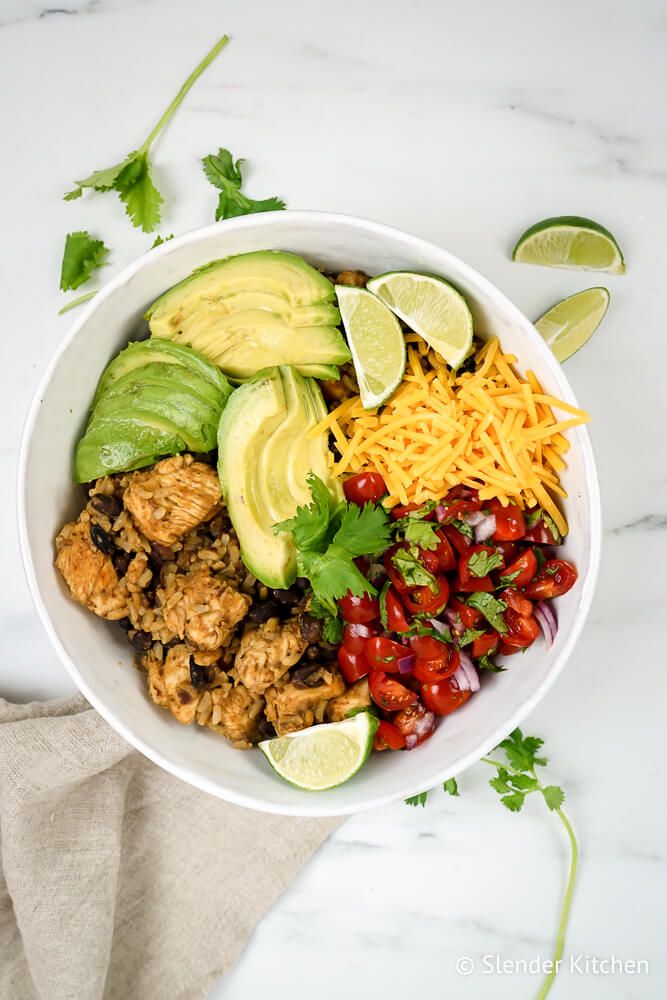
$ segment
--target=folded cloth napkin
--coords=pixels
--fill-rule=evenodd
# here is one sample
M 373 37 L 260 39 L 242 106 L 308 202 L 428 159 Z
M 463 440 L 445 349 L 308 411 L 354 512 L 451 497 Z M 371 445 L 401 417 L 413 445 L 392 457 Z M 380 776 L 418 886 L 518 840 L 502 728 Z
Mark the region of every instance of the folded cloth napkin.
M 79 696 L 59 702 L 12 705 L 0 698 L 0 997 L 15 1000 L 190 1000 L 202 997 L 235 961 L 258 920 L 340 820 L 291 818 L 257 813 L 222 802 L 170 776 L 133 750 Z

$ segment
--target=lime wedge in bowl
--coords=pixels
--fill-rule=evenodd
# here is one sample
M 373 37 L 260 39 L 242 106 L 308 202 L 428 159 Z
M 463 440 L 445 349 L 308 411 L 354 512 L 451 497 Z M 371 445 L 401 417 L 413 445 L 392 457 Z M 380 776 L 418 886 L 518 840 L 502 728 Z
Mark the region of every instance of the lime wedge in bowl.
M 323 791 L 341 785 L 358 772 L 372 751 L 374 736 L 378 726 L 378 719 L 369 712 L 364 711 L 340 722 L 319 725 L 291 734 L 260 742 L 259 747 L 276 773 L 291 784 L 305 791 Z
M 595 331 L 606 314 L 610 299 L 608 289 L 598 286 L 581 291 L 557 303 L 535 322 L 535 326 L 553 352 L 559 362 L 565 361 L 586 344 Z
M 378 298 L 362 288 L 337 284 L 336 291 L 339 308 L 351 353 L 360 390 L 362 405 L 365 409 L 374 409 L 389 398 L 401 382 L 405 370 L 406 356 L 405 340 L 399 322 L 389 308 Z
M 518 240 L 512 252 L 513 261 L 546 266 L 595 270 L 618 274 L 625 273 L 625 264 L 622 252 L 613 234 L 593 220 L 576 216 L 563 216 L 545 219 L 528 228 Z
M 469 354 L 472 345 L 473 329 L 472 315 L 464 298 L 457 290 L 441 278 L 424 274 L 398 271 L 380 275 L 370 280 L 367 285 L 368 290 L 380 298 L 410 329 L 418 334 L 456 370 Z

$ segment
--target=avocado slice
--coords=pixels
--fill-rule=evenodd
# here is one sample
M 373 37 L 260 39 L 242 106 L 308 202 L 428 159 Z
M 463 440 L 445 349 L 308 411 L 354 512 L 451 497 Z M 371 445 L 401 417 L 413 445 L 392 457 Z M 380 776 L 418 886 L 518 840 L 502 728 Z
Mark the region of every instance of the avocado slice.
M 269 250 L 252 252 L 211 262 L 172 288 L 152 304 L 146 315 L 153 338 L 191 346 L 217 365 L 232 379 L 246 379 L 265 367 L 282 365 L 331 367 L 350 360 L 350 352 L 337 326 L 340 322 L 333 283 L 299 256 L 280 251 Z
M 136 369 L 152 363 L 173 364 L 187 369 L 212 383 L 226 399 L 232 388 L 218 367 L 212 364 L 198 352 L 186 346 L 168 341 L 149 340 L 132 342 L 110 362 L 100 378 L 96 392 L 95 399 L 99 398 L 110 386 Z
M 160 457 L 186 451 L 186 444 L 171 424 L 152 417 L 140 418 L 137 414 L 131 417 L 113 417 L 95 420 L 90 422 L 83 437 L 78 442 L 75 457 L 75 480 L 80 483 L 93 481 L 101 476 L 134 469 L 150 465 Z
M 154 362 L 135 369 L 108 385 L 101 398 L 106 400 L 119 395 L 136 386 L 147 386 L 162 387 L 169 392 L 186 390 L 193 395 L 193 401 L 198 401 L 219 411 L 222 403 L 231 392 L 231 386 L 227 382 L 227 391 L 223 396 L 217 387 L 207 379 L 203 378 L 184 366 Z
M 205 402 L 186 390 L 180 391 L 170 385 L 143 384 L 137 381 L 116 394 L 105 394 L 95 405 L 92 416 L 93 420 L 115 417 L 131 418 L 136 415 L 139 419 L 157 417 L 172 425 L 189 450 L 197 452 L 207 452 L 215 447 L 220 409 Z
M 309 438 L 309 432 L 327 413 L 317 382 L 303 376 L 292 366 L 278 366 L 260 372 L 233 393 L 222 415 L 218 433 L 218 468 L 222 491 L 233 524 L 239 538 L 243 562 L 257 578 L 271 588 L 288 588 L 296 578 L 296 551 L 289 533 L 274 534 L 275 523 L 294 516 L 297 506 L 310 503 L 312 499 L 306 477 L 312 471 L 327 484 L 335 501 L 342 497 L 339 483 L 331 475 L 332 456 L 329 451 L 327 432 Z

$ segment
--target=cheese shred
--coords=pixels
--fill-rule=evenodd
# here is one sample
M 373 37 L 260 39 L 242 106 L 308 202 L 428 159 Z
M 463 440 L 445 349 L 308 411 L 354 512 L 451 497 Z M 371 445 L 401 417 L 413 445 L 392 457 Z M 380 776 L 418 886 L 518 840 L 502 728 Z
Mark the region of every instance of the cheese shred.
M 563 456 L 570 446 L 562 432 L 589 421 L 588 414 L 544 392 L 534 372 L 528 371 L 524 380 L 514 370 L 515 356 L 503 354 L 496 337 L 486 342 L 476 354 L 476 371 L 455 375 L 438 355 L 410 333 L 406 376 L 394 395 L 382 408 L 372 413 L 363 409 L 358 395 L 342 402 L 311 433 L 331 432 L 340 456 L 333 470 L 336 475 L 372 469 L 382 473 L 390 493 L 386 506 L 441 499 L 453 485 L 461 483 L 478 489 L 481 500 L 496 498 L 504 505 L 513 502 L 524 508 L 542 505 L 564 535 L 568 526 L 554 497 L 566 497 L 558 476 L 565 467 Z M 559 410 L 566 418 L 555 418 L 553 410 Z

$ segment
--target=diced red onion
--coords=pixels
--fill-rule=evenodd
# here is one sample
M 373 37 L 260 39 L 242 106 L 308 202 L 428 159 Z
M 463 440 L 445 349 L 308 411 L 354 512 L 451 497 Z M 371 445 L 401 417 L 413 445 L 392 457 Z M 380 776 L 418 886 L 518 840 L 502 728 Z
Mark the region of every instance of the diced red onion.
M 459 665 L 453 676 L 461 691 L 470 691 L 475 694 L 480 688 L 480 683 L 477 671 L 472 661 L 465 652 L 459 651 Z
M 496 520 L 495 515 L 491 514 L 486 516 L 475 526 L 475 539 L 478 544 L 487 540 L 496 532 Z
M 415 731 L 405 736 L 406 744 L 406 749 L 410 750 L 416 746 L 419 739 L 427 735 L 433 730 L 435 723 L 435 716 L 433 712 L 427 711 L 424 715 L 419 718 L 415 726 Z
M 444 612 L 444 616 L 451 627 L 457 629 L 462 629 L 462 623 L 459 614 L 452 608 L 446 608 Z
M 463 515 L 462 520 L 470 526 L 475 527 L 481 523 L 489 515 L 485 515 L 482 511 L 473 511 Z
M 542 630 L 548 645 L 551 646 L 555 640 L 558 630 L 558 625 L 556 617 L 552 609 L 547 601 L 542 600 L 537 603 L 534 609 L 535 616 Z
M 382 562 L 371 563 L 366 574 L 367 579 L 372 583 L 377 583 L 386 577 L 386 571 Z
M 346 627 L 351 637 L 368 639 L 377 635 L 379 629 L 375 626 L 363 623 L 346 623 Z
M 437 619 L 433 618 L 428 620 L 428 622 L 433 629 L 443 635 L 446 636 L 449 630 L 447 625 Z
M 444 521 L 447 516 L 447 510 L 445 506 L 441 505 L 437 505 L 434 509 L 436 519 L 440 522 Z
M 411 653 L 397 659 L 398 672 L 402 674 L 407 674 L 411 672 L 416 662 L 416 657 L 414 653 Z

